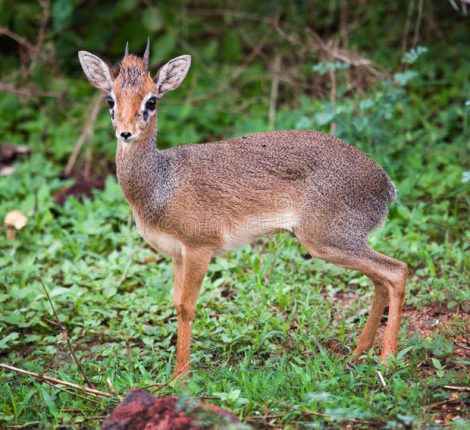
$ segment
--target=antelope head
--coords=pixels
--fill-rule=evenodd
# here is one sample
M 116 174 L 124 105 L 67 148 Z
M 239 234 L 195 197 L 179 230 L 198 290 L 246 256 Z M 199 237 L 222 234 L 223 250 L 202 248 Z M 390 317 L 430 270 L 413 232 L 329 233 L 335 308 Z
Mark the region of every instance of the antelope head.
M 79 51 L 78 56 L 85 74 L 92 85 L 105 92 L 111 118 L 117 139 L 127 144 L 135 143 L 149 139 L 155 133 L 156 125 L 156 101 L 166 93 L 179 87 L 183 81 L 190 67 L 191 59 L 190 55 L 183 55 L 173 59 L 161 67 L 153 79 L 149 72 L 149 54 L 150 48 L 148 40 L 145 52 L 142 58 L 128 53 L 128 44 L 126 44 L 125 53 L 120 65 L 117 77 L 114 77 L 113 71 L 106 63 L 96 56 L 86 51 Z

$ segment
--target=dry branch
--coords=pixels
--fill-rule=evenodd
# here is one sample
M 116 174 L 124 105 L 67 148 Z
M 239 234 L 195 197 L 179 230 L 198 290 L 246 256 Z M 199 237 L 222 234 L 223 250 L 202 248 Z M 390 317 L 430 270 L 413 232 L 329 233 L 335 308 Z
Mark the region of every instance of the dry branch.
M 31 64 L 35 62 L 39 57 L 43 48 L 45 42 L 47 26 L 49 21 L 50 15 L 50 0 L 40 0 L 40 3 L 43 8 L 43 13 L 41 18 L 40 25 L 38 33 L 37 41 L 31 56 Z
M 101 107 L 102 99 L 101 93 L 99 94 L 92 100 L 90 112 L 84 127 L 73 149 L 66 166 L 64 173 L 65 177 L 69 177 L 75 165 L 77 159 L 82 147 L 88 139 L 92 137 L 95 122 Z
M 409 3 L 407 13 L 402 40 L 402 55 L 403 55 L 407 52 L 408 48 L 408 37 L 411 20 L 412 13 L 414 8 L 414 1 L 416 0 L 410 0 Z
M 41 374 L 29 371 L 12 366 L 6 364 L 0 363 L 0 368 L 6 370 L 15 372 L 33 377 L 40 382 L 44 382 L 50 385 L 54 386 L 57 384 L 62 385 L 73 388 L 85 393 L 98 397 L 103 397 L 118 400 L 112 394 L 91 388 L 85 387 L 77 384 L 51 377 Z
M 80 394 L 74 392 L 65 388 L 59 386 L 55 384 L 53 384 L 47 381 L 45 381 L 43 382 L 50 386 L 61 391 L 80 398 L 85 400 L 96 404 L 100 404 L 99 402 L 93 399 Z
M 233 71 L 231 75 L 226 79 L 216 88 L 212 91 L 200 96 L 190 97 L 187 102 L 192 103 L 199 102 L 205 100 L 210 99 L 224 91 L 229 87 L 231 83 L 237 79 L 248 67 L 253 60 L 258 56 L 266 44 L 267 42 L 267 38 L 265 35 L 260 41 L 253 49 L 251 53 L 247 56 L 243 63 Z
M 38 277 L 41 283 L 51 307 L 58 326 L 62 330 L 62 335 L 65 339 L 70 352 L 76 364 L 78 369 L 84 380 L 88 386 L 94 387 L 88 378 L 83 369 L 75 353 L 73 346 L 72 346 L 68 332 L 62 324 L 59 318 L 53 303 L 46 287 L 41 277 Z
M 34 51 L 35 51 L 36 47 L 30 42 L 25 38 L 5 27 L 0 27 L 0 35 L 4 35 L 10 38 L 15 41 L 29 50 Z
M 272 73 L 273 73 L 271 89 L 270 96 L 270 103 L 269 108 L 268 121 L 270 129 L 274 128 L 276 114 L 276 110 L 278 98 L 279 90 L 280 76 L 281 62 L 281 58 L 279 54 L 275 56 Z
M 325 413 L 324 413 L 313 411 L 308 410 L 293 406 L 283 402 L 277 400 L 273 400 L 277 403 L 287 408 L 301 412 L 306 415 L 321 416 L 331 420 L 331 416 Z M 361 424 L 371 425 L 375 425 L 380 421 L 371 421 L 355 418 L 345 418 L 344 421 Z
M 0 80 L 0 92 L 5 92 L 29 99 L 35 97 L 41 97 L 60 98 L 62 94 L 58 93 L 46 92 L 39 90 L 34 86 L 32 85 L 27 85 L 23 87 L 18 87 L 12 84 L 7 83 Z
M 378 369 L 377 372 L 377 373 L 380 381 L 384 389 L 387 390 L 387 385 L 384 378 L 382 374 Z
M 462 386 L 454 386 L 446 385 L 442 387 L 448 390 L 464 392 L 470 392 L 470 387 Z
M 419 36 L 420 29 L 421 25 L 423 10 L 423 0 L 419 0 L 418 9 L 417 21 L 416 22 L 414 35 L 412 44 L 414 48 L 418 44 Z

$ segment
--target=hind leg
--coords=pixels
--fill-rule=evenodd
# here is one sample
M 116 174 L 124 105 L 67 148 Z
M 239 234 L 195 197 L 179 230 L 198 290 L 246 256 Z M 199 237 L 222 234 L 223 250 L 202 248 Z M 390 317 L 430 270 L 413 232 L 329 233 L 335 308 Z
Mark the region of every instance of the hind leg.
M 374 283 L 375 289 L 375 294 L 366 324 L 360 336 L 353 354 L 354 356 L 353 361 L 361 355 L 365 353 L 373 346 L 378 328 L 380 323 L 383 312 L 388 302 L 388 291 L 385 286 L 377 282 Z
M 382 313 L 389 299 L 389 315 L 380 360 L 384 360 L 391 355 L 396 355 L 398 334 L 400 326 L 401 312 L 404 300 L 405 290 L 405 282 L 407 274 L 407 267 L 405 263 L 386 256 L 372 250 L 364 243 L 359 241 L 355 248 L 338 246 L 331 241 L 319 240 L 313 240 L 300 231 L 297 235 L 302 244 L 315 256 L 350 269 L 358 270 L 370 278 L 375 283 L 376 293 L 366 325 L 360 337 L 354 354 L 358 355 L 369 350 L 373 344 Z

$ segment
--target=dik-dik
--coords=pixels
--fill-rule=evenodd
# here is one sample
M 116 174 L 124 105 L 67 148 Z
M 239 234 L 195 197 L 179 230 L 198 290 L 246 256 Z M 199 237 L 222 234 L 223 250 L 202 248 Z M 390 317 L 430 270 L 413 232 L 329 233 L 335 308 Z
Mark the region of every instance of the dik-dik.
M 368 319 L 353 354 L 356 358 L 371 348 L 385 307 L 390 305 L 380 361 L 396 353 L 401 313 L 405 294 L 406 264 L 372 250 L 367 245 L 368 234 L 378 226 L 387 214 L 388 204 L 396 200 L 396 190 L 389 176 L 363 153 L 335 137 L 316 131 L 277 131 L 253 134 L 213 143 L 186 145 L 159 151 L 156 146 L 157 102 L 164 94 L 179 87 L 187 74 L 191 61 L 188 55 L 177 57 L 162 66 L 153 79 L 149 71 L 149 44 L 142 58 L 129 54 L 127 46 L 117 75 L 99 58 L 85 51 L 78 52 L 80 63 L 90 83 L 105 92 L 111 118 L 117 139 L 116 165 L 118 182 L 132 210 L 139 233 L 153 248 L 171 257 L 174 271 L 174 299 L 178 321 L 176 376 L 184 374 L 190 369 L 190 351 L 191 333 L 198 295 L 211 258 L 269 233 L 286 230 L 294 234 L 313 256 L 362 272 L 374 282 L 375 295 Z

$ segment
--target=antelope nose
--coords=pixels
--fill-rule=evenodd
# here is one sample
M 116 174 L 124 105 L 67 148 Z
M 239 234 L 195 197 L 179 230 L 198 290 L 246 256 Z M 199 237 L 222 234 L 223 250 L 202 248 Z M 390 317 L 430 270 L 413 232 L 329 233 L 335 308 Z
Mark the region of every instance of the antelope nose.
M 128 132 L 122 132 L 120 135 L 126 140 L 131 137 L 132 133 Z

